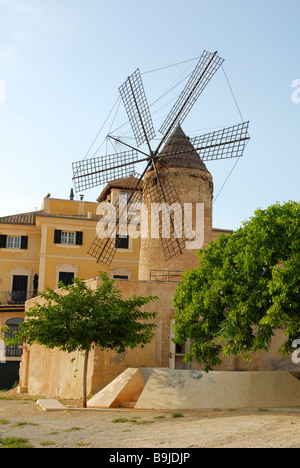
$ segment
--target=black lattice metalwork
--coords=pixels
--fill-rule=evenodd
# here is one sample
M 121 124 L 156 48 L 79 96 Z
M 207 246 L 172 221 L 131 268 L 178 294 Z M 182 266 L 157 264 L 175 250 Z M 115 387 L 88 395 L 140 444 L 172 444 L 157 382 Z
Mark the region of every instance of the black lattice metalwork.
M 222 64 L 225 61 L 215 53 L 204 51 L 199 61 L 188 82 L 159 130 L 164 135 L 169 135 L 179 123 L 182 124 L 192 107 L 211 79 Z
M 142 175 L 139 179 L 135 178 L 135 184 L 133 183 L 132 178 L 128 178 L 126 188 L 126 181 L 123 181 L 122 191 L 128 192 L 126 199 L 122 200 L 120 205 L 120 197 L 114 205 L 108 205 L 108 212 L 106 216 L 98 222 L 97 229 L 97 235 L 92 244 L 88 252 L 92 256 L 105 265 L 109 266 L 114 258 L 121 240 L 120 236 L 127 236 L 127 226 L 132 220 L 136 213 L 132 208 L 135 204 L 140 204 L 141 200 L 142 184 Z
M 163 144 L 167 142 L 177 125 L 181 124 L 198 98 L 222 64 L 224 60 L 215 53 L 204 51 L 182 92 L 159 130 L 163 136 L 155 151 L 151 150 L 150 141 L 155 137 L 155 132 L 140 73 L 138 68 L 119 89 L 138 147 L 146 142 L 149 152 L 146 153 L 110 135 L 111 139 L 126 146 L 130 151 L 114 154 L 73 163 L 74 181 L 77 192 L 81 191 L 122 178 L 122 184 L 128 178 L 130 195 L 127 201 L 126 213 L 118 201 L 114 206 L 116 223 L 111 223 L 107 220 L 98 224 L 97 236 L 88 253 L 107 266 L 111 264 L 118 247 L 119 236 L 123 234 L 133 215 L 128 208 L 132 203 L 139 202 L 143 184 L 143 178 L 149 168 L 153 171 L 145 178 L 143 190 L 145 195 L 149 196 L 152 204 L 156 204 L 159 233 L 166 262 L 182 253 L 188 241 L 192 240 L 192 232 L 184 217 L 184 212 L 168 169 L 168 157 L 177 155 L 183 158 L 191 152 L 205 161 L 237 157 L 241 157 L 249 138 L 248 131 L 249 121 L 244 123 L 189 139 L 188 143 L 184 141 L 173 141 L 161 151 Z M 146 162 L 143 174 L 132 184 L 133 179 L 129 177 L 135 170 L 134 164 Z M 175 160 L 171 158 L 169 162 L 171 166 Z M 159 208 L 165 205 L 165 209 Z
M 169 153 L 162 154 L 157 158 L 164 158 L 168 161 L 168 157 L 186 155 L 190 152 L 192 153 L 197 152 L 202 160 L 206 161 L 231 158 L 241 157 L 247 144 L 250 139 L 248 132 L 249 122 L 245 122 L 243 123 L 199 136 L 195 137 L 189 139 L 190 149 L 187 146 L 185 141 L 178 141 L 171 144 Z
M 133 132 L 138 146 L 139 146 L 145 142 L 149 143 L 150 140 L 154 138 L 155 132 L 150 112 L 141 77 L 139 69 L 137 69 L 126 81 L 119 89 Z
M 97 259 L 97 262 L 101 261 L 104 265 L 109 266 L 113 260 L 116 250 L 115 243 L 115 239 L 106 237 L 104 238 L 100 237 L 97 235 L 94 240 L 89 250 L 88 249 L 88 254 L 92 256 Z
M 206 134 L 199 137 L 191 138 L 190 141 L 198 153 L 202 160 L 206 161 L 211 160 L 241 157 L 246 146 L 250 138 L 248 132 L 249 122 L 244 122 L 244 123 L 233 126 L 217 131 Z
M 162 245 L 163 252 L 166 261 L 182 253 L 188 240 L 191 240 L 192 236 L 191 230 L 184 218 L 184 210 L 182 206 L 165 161 L 161 161 L 157 165 L 156 169 L 151 176 L 148 176 L 144 188 L 144 192 L 145 196 L 149 196 L 151 201 L 151 206 L 154 216 L 151 217 L 151 220 L 157 223 L 158 230 Z
M 83 191 L 106 183 L 113 180 L 125 177 L 128 177 L 134 172 L 135 168 L 134 163 L 138 162 L 138 152 L 134 150 L 127 151 L 102 157 L 93 158 L 73 163 L 72 165 L 73 169 L 73 176 L 76 192 Z

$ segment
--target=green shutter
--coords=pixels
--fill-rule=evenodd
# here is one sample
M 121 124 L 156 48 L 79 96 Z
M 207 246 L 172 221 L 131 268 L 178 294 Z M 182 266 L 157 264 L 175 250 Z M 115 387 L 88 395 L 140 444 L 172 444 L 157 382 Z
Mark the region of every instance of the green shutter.
M 55 230 L 54 233 L 54 243 L 57 244 L 61 244 L 61 232 L 63 231 L 59 230 Z
M 0 248 L 6 248 L 7 240 L 7 236 L 5 235 L 0 235 Z
M 28 247 L 28 236 L 21 236 L 21 249 L 22 249 L 26 250 Z
M 83 243 L 83 232 L 79 231 L 77 231 L 76 234 L 76 245 L 82 245 Z

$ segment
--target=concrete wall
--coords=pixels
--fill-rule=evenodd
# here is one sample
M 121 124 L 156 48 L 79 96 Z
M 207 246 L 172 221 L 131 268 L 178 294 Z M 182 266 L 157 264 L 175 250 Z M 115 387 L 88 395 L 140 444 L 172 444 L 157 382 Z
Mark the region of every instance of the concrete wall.
M 102 351 L 96 348 L 89 358 L 88 380 L 88 393 L 94 394 L 105 387 L 128 368 L 169 368 L 170 338 L 170 323 L 174 316 L 174 312 L 171 301 L 176 289 L 176 283 L 116 280 L 115 285 L 122 293 L 124 298 L 134 295 L 157 295 L 159 300 L 145 306 L 145 310 L 158 313 L 155 322 L 157 326 L 155 337 L 151 343 L 142 349 L 129 350 L 121 354 L 111 351 Z M 82 377 L 83 359 L 80 353 L 69 354 L 55 350 L 48 350 L 40 346 L 35 345 L 24 350 L 20 375 L 21 386 L 28 387 L 29 393 L 47 397 L 81 398 L 82 392 Z M 269 352 L 256 353 L 254 362 L 244 362 L 242 358 L 231 357 L 223 360 L 223 364 L 214 370 L 225 371 L 299 370 L 299 366 L 293 364 L 290 357 L 282 358 L 278 351 L 280 345 L 284 340 L 283 330 L 279 330 L 272 341 Z M 86 283 L 92 288 L 98 287 L 101 281 L 98 277 Z M 40 299 L 36 298 L 26 303 L 27 309 Z M 190 366 L 190 370 L 201 370 L 200 366 L 194 363 Z M 71 363 L 71 358 L 75 358 L 75 362 Z
M 103 388 L 128 367 L 168 367 L 168 361 L 170 330 L 170 321 L 173 316 L 173 311 L 170 301 L 176 290 L 176 284 L 171 283 L 116 280 L 115 285 L 122 292 L 124 299 L 134 295 L 140 295 L 144 296 L 157 295 L 160 299 L 143 307 L 148 311 L 158 313 L 155 322 L 157 326 L 155 338 L 150 344 L 141 349 L 129 350 L 121 354 L 111 351 L 102 351 L 97 347 L 91 355 L 89 361 L 88 392 L 95 393 Z M 83 358 L 77 353 L 70 354 L 56 350 L 49 350 L 38 345 L 34 345 L 24 350 L 20 375 L 21 387 L 28 387 L 28 393 L 49 397 L 81 398 L 82 392 L 81 384 L 82 378 Z M 96 288 L 102 281 L 98 278 L 87 282 L 91 288 Z M 27 310 L 41 299 L 37 298 L 26 303 Z M 76 379 L 74 379 L 75 368 L 80 369 L 76 373 Z M 71 364 L 71 358 L 75 358 L 75 362 Z

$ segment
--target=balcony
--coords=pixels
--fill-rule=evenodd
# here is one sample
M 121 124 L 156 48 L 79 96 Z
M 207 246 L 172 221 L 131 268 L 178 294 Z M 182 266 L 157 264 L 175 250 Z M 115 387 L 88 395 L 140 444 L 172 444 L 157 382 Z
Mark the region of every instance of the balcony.
M 37 296 L 38 294 L 37 292 L 19 291 L 0 291 L 0 307 L 17 306 L 24 305 L 26 301 L 32 298 Z

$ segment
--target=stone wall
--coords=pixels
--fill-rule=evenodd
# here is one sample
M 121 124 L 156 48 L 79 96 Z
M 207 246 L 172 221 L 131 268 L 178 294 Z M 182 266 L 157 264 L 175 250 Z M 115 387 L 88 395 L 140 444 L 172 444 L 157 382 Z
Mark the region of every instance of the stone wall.
M 202 219 L 198 219 L 199 222 L 203 221 L 203 233 L 200 227 L 201 239 L 201 246 L 196 249 L 185 249 L 183 254 L 167 262 L 166 263 L 160 238 L 151 238 L 151 206 L 152 200 L 146 189 L 143 195 L 143 204 L 147 209 L 143 208 L 141 218 L 141 243 L 139 267 L 139 280 L 150 280 L 150 271 L 161 270 L 183 271 L 198 266 L 198 258 L 196 253 L 199 248 L 206 248 L 209 242 L 213 240 L 212 227 L 212 199 L 213 185 L 211 175 L 207 172 L 194 169 L 182 168 L 170 168 L 169 173 L 171 177 L 181 204 L 190 203 L 193 205 L 192 230 L 196 231 L 196 203 L 203 204 L 204 208 Z M 147 179 L 151 177 L 151 172 L 145 175 L 145 186 L 147 183 Z M 197 230 L 199 232 L 199 224 Z
M 171 340 L 170 323 L 174 316 L 171 300 L 176 290 L 176 284 L 164 282 L 134 281 L 116 280 L 115 285 L 121 291 L 124 298 L 134 295 L 157 295 L 160 299 L 145 306 L 145 310 L 158 313 L 155 322 L 157 326 L 155 337 L 151 343 L 142 349 L 129 350 L 121 354 L 111 351 L 102 351 L 97 347 L 90 355 L 88 371 L 88 394 L 95 394 L 111 382 L 127 368 L 160 367 L 169 368 L 170 338 Z M 26 388 L 30 394 L 48 397 L 75 398 L 81 398 L 82 392 L 82 380 L 83 358 L 79 352 L 70 354 L 56 350 L 49 350 L 41 346 L 34 345 L 25 349 L 23 355 L 20 375 L 21 387 Z M 223 364 L 214 370 L 220 371 L 264 371 L 299 370 L 299 366 L 293 364 L 290 357 L 284 358 L 277 352 L 284 339 L 284 332 L 280 329 L 275 335 L 268 352 L 256 353 L 254 361 L 249 363 L 240 358 L 231 357 L 223 360 Z M 87 282 L 92 289 L 99 286 L 101 280 L 96 278 Z M 35 298 L 26 303 L 26 310 L 41 299 Z M 191 370 L 198 370 L 202 368 L 194 363 L 189 366 Z M 71 364 L 71 358 L 75 359 Z

